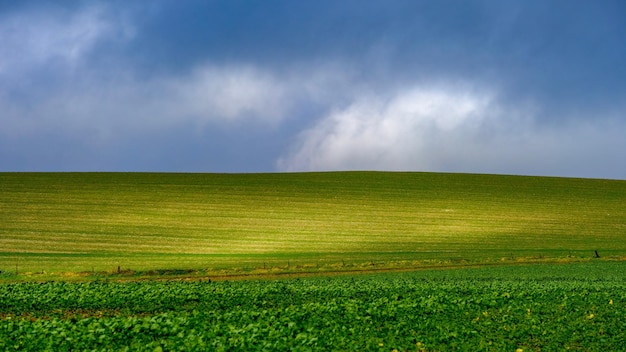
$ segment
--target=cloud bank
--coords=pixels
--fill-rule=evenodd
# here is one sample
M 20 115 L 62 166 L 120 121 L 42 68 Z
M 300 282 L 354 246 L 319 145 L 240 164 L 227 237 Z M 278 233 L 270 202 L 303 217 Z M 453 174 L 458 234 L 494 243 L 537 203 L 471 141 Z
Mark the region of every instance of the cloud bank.
M 481 173 L 543 173 L 559 175 L 561 169 L 576 174 L 581 166 L 598 165 L 597 154 L 619 166 L 622 162 L 620 152 L 626 145 L 620 136 L 626 124 L 612 116 L 597 118 L 593 124 L 586 119 L 574 120 L 564 119 L 568 125 L 548 126 L 539 123 L 542 112 L 531 107 L 509 106 L 502 103 L 491 91 L 425 84 L 400 91 L 390 97 L 370 96 L 355 101 L 346 107 L 330 113 L 309 129 L 301 133 L 291 152 L 277 162 L 278 169 L 288 171 L 328 170 L 380 170 L 439 171 L 460 172 L 464 170 Z
M 626 71 L 622 70 L 626 49 L 622 42 L 626 24 L 620 3 L 574 4 L 566 11 L 555 11 L 555 5 L 532 1 L 520 3 L 398 1 L 393 3 L 320 1 L 312 3 L 275 2 L 265 6 L 244 6 L 237 2 L 178 2 L 156 1 L 140 5 L 114 1 L 52 3 L 32 1 L 0 5 L 0 171 L 179 171 L 246 172 L 344 170 L 352 169 L 471 172 L 617 178 L 626 179 L 624 158 L 626 122 Z

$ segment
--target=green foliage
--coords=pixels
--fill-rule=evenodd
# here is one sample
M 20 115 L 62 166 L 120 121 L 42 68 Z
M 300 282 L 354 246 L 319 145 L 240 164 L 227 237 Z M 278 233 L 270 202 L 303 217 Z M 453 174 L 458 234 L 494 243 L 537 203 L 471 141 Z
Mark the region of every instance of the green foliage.
M 15 283 L 0 285 L 0 349 L 7 350 L 193 350 L 239 351 L 260 350 L 342 350 L 377 351 L 406 350 L 439 351 L 462 350 L 482 351 L 547 350 L 621 350 L 626 339 L 626 268 L 623 262 L 595 262 L 563 265 L 541 265 L 434 271 L 348 277 L 280 280 L 274 281 L 170 282 Z
M 245 174 L 53 173 L 0 173 L 0 271 L 39 274 L 43 279 L 49 272 L 112 272 L 119 266 L 137 271 L 164 269 L 187 269 L 249 271 L 264 268 L 326 267 L 331 271 L 333 265 L 358 266 L 374 263 L 378 265 L 421 265 L 426 261 L 465 261 L 492 262 L 519 258 L 592 257 L 595 249 L 603 256 L 625 256 L 626 181 L 460 174 L 365 172 L 338 172 L 333 173 Z

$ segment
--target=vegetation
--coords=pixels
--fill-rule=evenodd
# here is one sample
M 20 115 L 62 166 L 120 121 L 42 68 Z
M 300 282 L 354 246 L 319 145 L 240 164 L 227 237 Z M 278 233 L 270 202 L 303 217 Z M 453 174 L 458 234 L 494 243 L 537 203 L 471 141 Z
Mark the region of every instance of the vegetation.
M 17 283 L 0 285 L 0 350 L 208 350 L 225 351 L 276 350 L 443 351 L 460 350 L 483 351 L 511 351 L 556 350 L 611 351 L 622 350 L 626 335 L 626 267 L 623 261 L 597 261 L 588 263 L 489 267 L 345 277 L 253 281 L 187 282 L 183 281 L 114 283 L 103 281 L 87 283 Z
M 626 241 L 626 181 L 461 174 L 342 172 L 336 173 L 247 174 L 36 173 L 0 173 L 0 311 L 0 350 L 380 350 L 445 351 L 452 350 L 623 350 L 626 300 Z M 238 276 L 265 280 L 220 281 Z M 343 274 L 330 277 L 304 277 L 321 273 Z M 295 275 L 299 278 L 272 279 Z
M 596 250 L 602 257 L 623 257 L 626 249 L 623 237 L 626 232 L 626 181 L 485 175 L 419 173 L 339 172 L 334 173 L 250 174 L 50 173 L 0 173 L 0 271 L 19 274 L 27 279 L 49 279 L 60 273 L 86 272 L 92 275 L 166 272 L 174 270 L 193 270 L 193 275 L 242 274 L 270 274 L 278 272 L 310 272 L 412 267 L 508 261 L 549 260 L 568 257 L 591 258 Z

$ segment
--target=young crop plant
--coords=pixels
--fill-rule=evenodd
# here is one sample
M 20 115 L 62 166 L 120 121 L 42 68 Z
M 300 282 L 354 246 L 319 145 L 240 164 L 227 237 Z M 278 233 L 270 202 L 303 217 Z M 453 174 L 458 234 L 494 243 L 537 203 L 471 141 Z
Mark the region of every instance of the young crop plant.
M 65 283 L 61 282 L 4 284 L 0 286 L 0 350 L 124 350 L 247 351 L 251 350 L 432 351 L 468 350 L 478 351 L 507 350 L 513 351 L 558 350 L 610 351 L 623 349 L 626 299 L 624 262 L 596 262 L 579 264 L 499 267 L 302 279 L 235 281 L 169 281 Z

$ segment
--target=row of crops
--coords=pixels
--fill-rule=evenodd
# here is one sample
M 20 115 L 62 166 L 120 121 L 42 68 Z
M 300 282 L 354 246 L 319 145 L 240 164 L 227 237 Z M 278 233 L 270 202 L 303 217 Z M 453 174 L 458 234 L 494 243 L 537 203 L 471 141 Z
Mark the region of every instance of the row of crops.
M 623 350 L 626 332 L 626 265 L 621 262 L 598 262 L 563 265 L 545 265 L 396 273 L 343 277 L 253 281 L 137 282 L 125 283 L 107 282 L 69 283 L 61 282 L 0 284 L 0 350 L 226 350 L 232 351 L 269 350 L 413 350 L 496 350 L 500 351 L 533 350 Z

